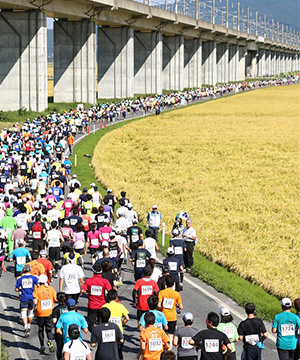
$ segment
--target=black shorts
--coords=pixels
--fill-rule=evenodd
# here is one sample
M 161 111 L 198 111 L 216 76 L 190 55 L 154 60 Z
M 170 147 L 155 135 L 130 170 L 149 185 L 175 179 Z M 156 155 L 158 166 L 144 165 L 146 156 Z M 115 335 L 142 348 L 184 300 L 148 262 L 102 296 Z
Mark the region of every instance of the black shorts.
M 149 312 L 147 310 L 143 311 L 144 310 L 137 309 L 137 319 L 140 320 L 140 319 L 143 314 Z
M 168 329 L 167 333 L 173 335 L 175 332 L 177 321 L 169 321 L 168 324 Z
M 67 300 L 71 298 L 73 298 L 76 302 L 77 304 L 79 299 L 80 293 L 77 294 L 66 294 L 66 296 Z
M 50 247 L 49 250 L 49 260 L 51 261 L 53 260 L 58 261 L 60 258 L 60 247 Z
M 22 275 L 22 271 L 16 271 L 16 270 L 15 268 L 14 274 L 15 278 L 17 278 L 21 276 Z
M 80 249 L 75 249 L 75 252 L 79 253 L 81 255 L 85 254 L 84 253 L 84 248 Z
M 38 251 L 38 252 L 43 249 L 44 249 L 44 240 L 36 240 L 34 239 L 32 243 L 32 250 L 34 251 Z
M 25 309 L 32 310 L 34 307 L 33 300 L 30 300 L 26 301 L 21 301 L 20 304 L 20 309 Z
M 92 255 L 94 255 L 97 250 L 97 248 L 89 248 L 91 256 Z

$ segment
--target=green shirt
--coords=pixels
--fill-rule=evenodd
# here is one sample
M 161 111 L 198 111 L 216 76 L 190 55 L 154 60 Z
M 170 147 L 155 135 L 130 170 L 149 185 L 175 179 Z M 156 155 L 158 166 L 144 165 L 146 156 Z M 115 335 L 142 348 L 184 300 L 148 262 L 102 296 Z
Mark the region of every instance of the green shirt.
M 221 332 L 225 333 L 231 342 L 232 348 L 232 352 L 235 352 L 235 346 L 234 341 L 238 339 L 238 335 L 236 326 L 231 322 L 227 323 L 219 323 L 218 327 L 217 325 L 217 330 L 219 330 Z

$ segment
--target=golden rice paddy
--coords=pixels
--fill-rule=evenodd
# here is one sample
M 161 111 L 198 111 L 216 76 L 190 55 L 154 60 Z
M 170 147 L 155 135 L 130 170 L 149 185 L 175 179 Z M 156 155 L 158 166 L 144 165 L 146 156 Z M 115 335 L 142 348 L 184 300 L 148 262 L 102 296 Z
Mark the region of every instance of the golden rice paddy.
M 243 277 L 251 280 L 275 295 L 295 298 L 300 296 L 300 230 L 299 221 L 300 199 L 299 143 L 300 118 L 299 99 L 300 85 L 263 89 L 197 105 L 134 122 L 105 135 L 97 145 L 92 162 L 98 179 L 105 185 L 113 188 L 116 195 L 124 189 L 143 221 L 153 204 L 157 204 L 166 224 L 166 228 L 169 233 L 175 216 L 181 209 L 190 214 L 198 237 L 197 250 L 213 261 L 221 264 Z

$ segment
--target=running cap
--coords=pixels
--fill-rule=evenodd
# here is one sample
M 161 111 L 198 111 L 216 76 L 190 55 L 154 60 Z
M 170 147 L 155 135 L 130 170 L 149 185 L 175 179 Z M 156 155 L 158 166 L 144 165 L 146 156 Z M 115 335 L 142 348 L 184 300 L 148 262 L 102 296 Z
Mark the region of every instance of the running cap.
M 87 192 L 88 191 L 86 187 L 84 189 L 83 187 L 83 192 Z
M 172 231 L 172 235 L 174 236 L 178 236 L 179 234 L 179 230 L 176 228 L 175 227 Z
M 64 199 L 64 195 L 60 195 L 60 199 Z
M 133 224 L 137 224 L 138 222 L 138 221 L 135 217 L 132 221 Z
M 24 239 L 19 239 L 18 244 L 20 246 L 24 245 L 25 243 Z M 21 223 L 17 223 L 17 224 L 20 228 L 19 224 Z
M 112 191 L 109 187 L 107 190 L 107 193 L 111 193 Z
M 31 270 L 31 266 L 29 264 L 25 264 L 22 270 L 23 273 L 30 272 Z
M 136 245 L 138 246 L 142 246 L 143 244 L 143 242 L 140 238 L 138 241 L 137 239 Z
M 128 209 L 132 209 L 133 207 L 132 203 L 128 203 L 127 206 Z
M 108 247 L 109 243 L 108 245 L 108 241 L 103 241 L 102 244 L 103 247 Z
M 287 307 L 291 307 L 292 305 L 292 301 L 288 298 L 283 298 L 281 301 L 281 305 Z
M 159 207 L 157 205 L 153 205 L 152 208 L 153 209 L 157 209 Z
M 91 183 L 91 184 L 89 185 L 93 187 L 97 185 L 95 183 Z
M 223 316 L 227 316 L 231 315 L 231 314 L 228 308 L 224 307 L 223 306 L 220 310 L 220 315 Z
M 116 228 L 115 231 L 116 234 L 121 234 L 121 229 L 120 228 Z
M 168 252 L 166 253 L 171 255 L 175 253 L 174 249 L 172 247 L 168 247 L 167 251 Z
M 41 274 L 38 279 L 38 282 L 41 284 L 45 284 L 43 285 L 48 286 L 48 278 L 46 274 Z
M 64 225 L 69 225 L 70 224 L 69 220 L 65 220 L 64 223 Z
M 115 232 L 110 232 L 109 235 L 110 238 L 115 238 L 116 235 Z
M 41 249 L 43 250 L 40 250 L 40 256 L 47 256 L 47 251 L 45 249 Z
M 75 174 L 73 174 L 73 178 L 77 178 L 77 175 Z
M 73 298 L 69 298 L 66 302 L 67 307 L 70 308 L 75 308 L 76 304 L 76 302 Z
M 193 314 L 189 312 L 187 312 L 183 314 L 183 321 L 185 322 L 189 320 L 192 321 L 194 320 Z

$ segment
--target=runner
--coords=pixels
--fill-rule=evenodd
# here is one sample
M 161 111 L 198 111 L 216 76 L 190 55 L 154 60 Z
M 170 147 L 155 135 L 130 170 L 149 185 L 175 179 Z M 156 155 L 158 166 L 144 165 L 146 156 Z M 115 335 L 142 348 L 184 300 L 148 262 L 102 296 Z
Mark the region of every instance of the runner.
M 130 256 L 130 262 L 133 264 L 134 268 L 134 277 L 136 282 L 139 279 L 143 276 L 143 269 L 146 265 L 149 258 L 151 258 L 151 253 L 147 250 L 143 248 L 143 241 L 141 240 L 136 241 L 137 249 L 133 250 Z
M 17 249 L 13 250 L 10 256 L 10 261 L 14 261 L 15 263 L 15 269 L 14 274 L 16 279 L 20 277 L 22 273 L 22 270 L 25 264 L 30 260 L 31 260 L 31 255 L 28 249 L 25 248 L 25 243 L 22 239 L 18 244 L 19 247 Z
M 227 308 L 221 308 L 220 313 L 220 322 L 218 326 L 217 325 L 217 329 L 225 334 L 226 334 L 230 341 L 232 346 L 232 350 L 230 354 L 227 358 L 229 360 L 236 360 L 235 344 L 234 343 L 239 341 L 239 338 L 236 327 L 232 322 L 233 318 L 230 312 Z
M 92 360 L 92 356 L 88 344 L 80 339 L 80 331 L 78 325 L 74 324 L 71 324 L 68 329 L 70 341 L 65 344 L 64 343 L 63 350 L 64 360 L 78 360 L 76 359 L 85 360 Z
M 63 292 L 59 292 L 58 291 L 57 296 L 58 305 L 53 309 L 52 314 L 52 320 L 55 327 L 57 323 L 57 322 L 61 315 L 68 312 L 68 309 L 66 305 L 66 296 Z M 63 336 L 64 335 L 57 333 L 55 330 L 55 332 L 56 352 L 57 360 L 62 360 L 63 356 L 62 350 L 64 345 Z
M 168 323 L 165 316 L 162 311 L 157 310 L 158 304 L 158 296 L 156 295 L 151 295 L 147 300 L 147 301 L 149 308 L 149 312 L 152 312 L 155 316 L 155 321 L 154 325 L 158 328 L 162 329 L 165 331 L 169 330 L 168 329 Z M 141 331 L 146 327 L 145 319 L 144 318 L 146 313 L 144 313 L 140 318 L 138 330 Z

